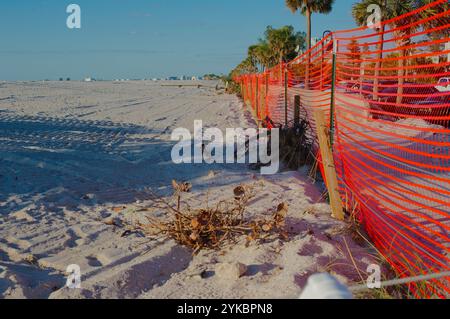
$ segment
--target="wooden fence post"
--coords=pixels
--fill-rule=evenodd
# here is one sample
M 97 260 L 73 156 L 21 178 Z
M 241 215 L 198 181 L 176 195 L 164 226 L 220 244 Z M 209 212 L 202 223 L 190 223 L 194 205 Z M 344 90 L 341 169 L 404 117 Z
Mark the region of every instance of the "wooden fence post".
M 332 76 L 331 91 L 330 112 L 330 132 L 329 137 L 331 147 L 334 143 L 335 122 L 335 114 L 336 86 L 336 79 L 337 57 L 338 43 L 337 39 L 333 39 L 333 47 L 332 68 Z
M 245 98 L 244 87 L 243 82 L 244 81 L 240 80 L 240 85 L 241 95 L 245 103 Z
M 265 102 L 264 115 L 263 120 L 265 120 L 268 115 L 268 102 L 269 84 L 269 79 L 270 77 L 268 73 L 266 75 L 265 85 L 266 83 L 265 90 Z
M 300 124 L 300 106 L 301 104 L 300 95 L 296 95 L 294 98 L 294 125 L 297 126 Z
M 287 129 L 288 125 L 288 72 L 286 68 L 284 71 L 284 78 L 285 96 L 285 126 Z
M 259 87 L 259 78 L 257 75 L 256 80 L 256 104 L 255 109 L 257 122 L 259 128 L 260 119 L 259 112 L 260 104 Z
M 317 134 L 319 141 L 321 154 L 327 187 L 330 199 L 330 203 L 333 217 L 339 220 L 344 220 L 344 214 L 343 205 L 340 197 L 338 185 L 338 181 L 334 163 L 331 145 L 330 135 L 325 118 L 325 112 L 317 109 L 314 114 L 316 124 Z

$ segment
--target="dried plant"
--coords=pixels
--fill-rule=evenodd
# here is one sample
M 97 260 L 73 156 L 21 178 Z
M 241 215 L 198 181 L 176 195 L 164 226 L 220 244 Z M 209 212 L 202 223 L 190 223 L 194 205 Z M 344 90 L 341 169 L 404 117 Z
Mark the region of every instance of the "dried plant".
M 288 207 L 285 203 L 281 203 L 268 219 L 246 219 L 245 214 L 249 200 L 254 197 L 253 189 L 249 186 L 241 186 L 234 188 L 233 199 L 218 202 L 213 208 L 207 208 L 193 209 L 187 205 L 181 205 L 182 194 L 190 191 L 191 187 L 188 183 L 180 184 L 173 180 L 174 196 L 177 203 L 175 207 L 164 199 L 156 197 L 152 199 L 167 212 L 168 219 L 147 217 L 148 223 L 138 224 L 138 228 L 148 235 L 157 236 L 166 236 L 175 240 L 179 243 L 192 249 L 196 255 L 201 249 L 219 249 L 228 243 L 236 242 L 239 237 L 245 236 L 247 245 L 254 241 L 267 239 L 276 236 L 286 240 L 289 234 L 284 230 Z
M 297 169 L 306 165 L 313 164 L 314 157 L 312 155 L 313 141 L 308 133 L 310 130 L 310 125 L 308 121 L 301 118 L 300 122 L 292 127 L 284 128 L 280 130 L 280 150 L 281 160 L 286 164 L 288 169 Z

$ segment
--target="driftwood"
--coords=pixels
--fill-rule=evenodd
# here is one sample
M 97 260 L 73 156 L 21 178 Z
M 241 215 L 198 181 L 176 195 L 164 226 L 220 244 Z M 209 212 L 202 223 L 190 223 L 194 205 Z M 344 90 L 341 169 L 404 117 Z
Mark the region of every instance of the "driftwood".
M 190 191 L 191 187 L 188 183 L 179 184 L 173 181 L 174 195 L 177 203 L 175 207 L 163 199 L 154 197 L 154 201 L 161 205 L 168 215 L 168 219 L 147 218 L 148 223 L 138 225 L 139 229 L 149 236 L 165 236 L 173 239 L 179 243 L 192 249 L 195 254 L 204 249 L 219 249 L 229 243 L 235 242 L 240 237 L 245 236 L 247 245 L 254 241 L 267 239 L 276 235 L 282 239 L 288 239 L 288 234 L 284 229 L 286 216 L 288 212 L 287 204 L 282 203 L 273 211 L 271 219 L 246 219 L 245 214 L 248 202 L 254 195 L 250 187 L 240 186 L 234 189 L 234 198 L 227 201 L 220 201 L 212 208 L 191 209 L 190 207 L 182 207 L 181 200 L 182 194 Z

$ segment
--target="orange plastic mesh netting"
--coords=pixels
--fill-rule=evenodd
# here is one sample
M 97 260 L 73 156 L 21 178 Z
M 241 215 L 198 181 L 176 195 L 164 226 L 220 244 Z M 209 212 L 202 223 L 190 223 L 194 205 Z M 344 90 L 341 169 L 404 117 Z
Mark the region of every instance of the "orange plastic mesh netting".
M 419 9 L 385 22 L 375 29 L 364 27 L 330 33 L 310 50 L 289 63 L 276 66 L 261 74 L 245 74 L 234 80 L 241 84 L 243 100 L 253 108 L 259 120 L 277 126 L 289 126 L 293 124 L 295 95 L 300 97 L 302 114 L 311 124 L 311 137 L 315 139 L 314 110 L 319 109 L 326 111 L 333 134 L 333 150 L 342 199 L 348 210 L 356 209 L 359 219 L 377 248 L 402 277 L 450 271 L 450 25 L 450 11 L 447 0 L 438 0 Z M 450 293 L 450 277 L 409 286 L 417 297 L 448 297 Z

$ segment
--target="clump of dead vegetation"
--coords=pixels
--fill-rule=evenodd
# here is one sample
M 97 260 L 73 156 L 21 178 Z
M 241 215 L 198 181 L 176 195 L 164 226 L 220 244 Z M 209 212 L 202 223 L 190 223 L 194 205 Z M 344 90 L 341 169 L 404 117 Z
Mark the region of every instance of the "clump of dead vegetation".
M 314 165 L 316 161 L 313 151 L 314 145 L 314 138 L 312 135 L 313 130 L 310 123 L 307 118 L 306 114 L 304 114 L 299 118 L 288 123 L 288 125 L 278 124 L 274 122 L 268 117 L 262 122 L 262 126 L 266 128 L 271 127 L 279 128 L 279 147 L 280 161 L 284 163 L 287 169 L 296 170 L 307 165 Z M 268 151 L 271 152 L 271 132 L 269 131 Z
M 288 236 L 285 230 L 285 221 L 288 211 L 288 206 L 282 202 L 273 212 L 271 218 L 261 219 L 246 218 L 246 212 L 249 201 L 255 196 L 251 186 L 240 186 L 234 189 L 233 199 L 221 201 L 212 207 L 195 209 L 186 204 L 182 204 L 182 194 L 190 192 L 191 184 L 173 181 L 175 205 L 161 198 L 152 199 L 166 212 L 166 218 L 147 217 L 148 223 L 137 225 L 144 233 L 150 236 L 165 236 L 173 239 L 179 243 L 192 249 L 195 254 L 204 249 L 219 249 L 230 243 L 236 243 L 239 238 L 245 237 L 248 245 L 252 242 L 277 237 L 287 240 Z
M 309 122 L 302 118 L 299 122 L 291 127 L 283 128 L 280 131 L 280 160 L 285 163 L 288 169 L 293 169 L 295 170 L 306 165 L 310 165 L 314 163 L 314 156 L 312 156 L 313 142 L 308 133 L 311 128 Z

